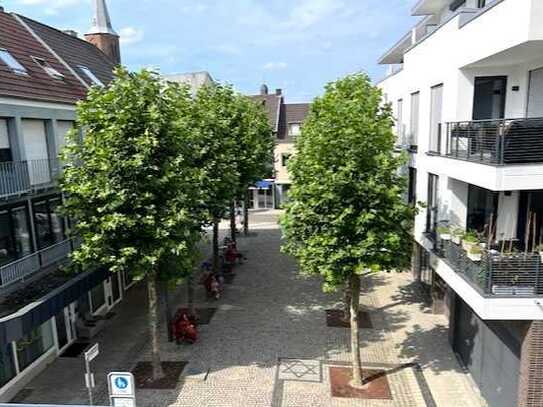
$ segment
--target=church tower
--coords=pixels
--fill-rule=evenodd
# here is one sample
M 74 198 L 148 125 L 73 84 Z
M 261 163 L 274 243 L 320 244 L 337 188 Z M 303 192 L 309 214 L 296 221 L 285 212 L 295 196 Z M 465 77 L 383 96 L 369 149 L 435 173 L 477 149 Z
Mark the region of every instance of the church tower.
M 106 0 L 93 0 L 94 12 L 94 16 L 92 22 L 92 26 L 89 32 L 85 35 L 85 39 L 104 52 L 116 65 L 121 63 L 119 35 L 115 31 L 112 26 L 106 3 Z

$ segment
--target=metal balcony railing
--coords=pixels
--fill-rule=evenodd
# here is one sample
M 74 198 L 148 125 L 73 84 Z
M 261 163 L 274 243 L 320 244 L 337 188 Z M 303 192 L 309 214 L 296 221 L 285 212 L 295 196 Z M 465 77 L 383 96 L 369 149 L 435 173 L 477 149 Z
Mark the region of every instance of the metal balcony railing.
M 541 257 L 536 253 L 511 253 L 503 254 L 491 251 L 483 250 L 481 261 L 474 261 L 470 259 L 464 249 L 451 241 L 440 241 L 438 253 L 456 272 L 466 277 L 479 291 L 488 296 L 543 296 L 543 279 Z
M 73 243 L 72 239 L 67 239 L 28 255 L 22 258 L 0 267 L 0 288 L 4 288 L 10 285 L 28 278 L 42 269 L 64 260 L 73 249 Z
M 449 157 L 487 164 L 494 165 L 521 164 L 543 162 L 543 118 L 530 118 L 528 119 L 505 119 L 457 122 L 450 122 L 446 124 L 446 149 L 445 154 Z
M 40 160 L 5 162 L 0 163 L 0 198 L 6 198 L 32 192 L 38 189 L 54 186 L 60 172 L 59 160 L 40 159 Z

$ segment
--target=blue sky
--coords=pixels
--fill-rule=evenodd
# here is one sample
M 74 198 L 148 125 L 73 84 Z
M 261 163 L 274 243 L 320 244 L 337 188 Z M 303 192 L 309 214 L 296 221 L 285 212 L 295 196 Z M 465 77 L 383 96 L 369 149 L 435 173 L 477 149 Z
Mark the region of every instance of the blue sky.
M 242 93 L 256 93 L 264 80 L 271 89 L 283 88 L 288 102 L 307 101 L 320 94 L 325 84 L 343 75 L 360 70 L 366 70 L 375 81 L 384 74 L 384 68 L 376 64 L 377 58 L 400 38 L 417 21 L 408 13 L 415 0 L 107 0 L 114 27 L 121 35 L 123 63 L 133 70 L 143 67 L 157 67 L 163 74 L 207 70 L 215 79 L 231 83 Z M 82 34 L 90 27 L 91 0 L 0 0 L 6 10 L 20 13 L 61 29 L 74 29 Z

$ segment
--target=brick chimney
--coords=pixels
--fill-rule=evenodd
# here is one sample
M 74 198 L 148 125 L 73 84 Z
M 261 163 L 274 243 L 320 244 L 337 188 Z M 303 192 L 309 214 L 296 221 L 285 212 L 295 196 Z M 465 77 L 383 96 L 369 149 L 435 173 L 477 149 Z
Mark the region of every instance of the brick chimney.
M 106 54 L 115 64 L 121 64 L 120 45 L 119 36 L 115 31 L 112 26 L 106 3 L 106 0 L 93 0 L 94 10 L 94 16 L 92 22 L 92 26 L 89 32 L 85 35 L 85 39 L 94 45 Z

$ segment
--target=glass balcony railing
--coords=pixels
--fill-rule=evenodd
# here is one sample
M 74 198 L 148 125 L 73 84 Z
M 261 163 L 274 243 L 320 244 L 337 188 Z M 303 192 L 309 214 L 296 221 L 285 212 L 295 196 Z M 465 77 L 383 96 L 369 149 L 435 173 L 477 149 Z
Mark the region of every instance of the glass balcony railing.
M 446 133 L 445 146 L 440 146 L 438 151 L 450 158 L 454 158 L 491 165 L 505 165 L 535 163 L 543 163 L 543 118 L 506 119 L 458 122 L 450 122 L 446 124 Z
M 69 253 L 73 250 L 77 248 L 80 243 L 80 239 L 67 239 L 33 253 L 0 267 L 0 289 L 29 278 L 33 275 L 47 267 L 67 259 Z
M 455 243 L 451 240 L 440 240 L 437 246 L 437 253 L 450 267 L 463 276 L 485 296 L 529 296 L 543 296 L 543 285 L 542 258 L 538 253 L 528 252 L 503 253 L 497 250 L 488 250 L 484 249 L 478 250 L 476 255 L 470 253 L 460 244 Z

